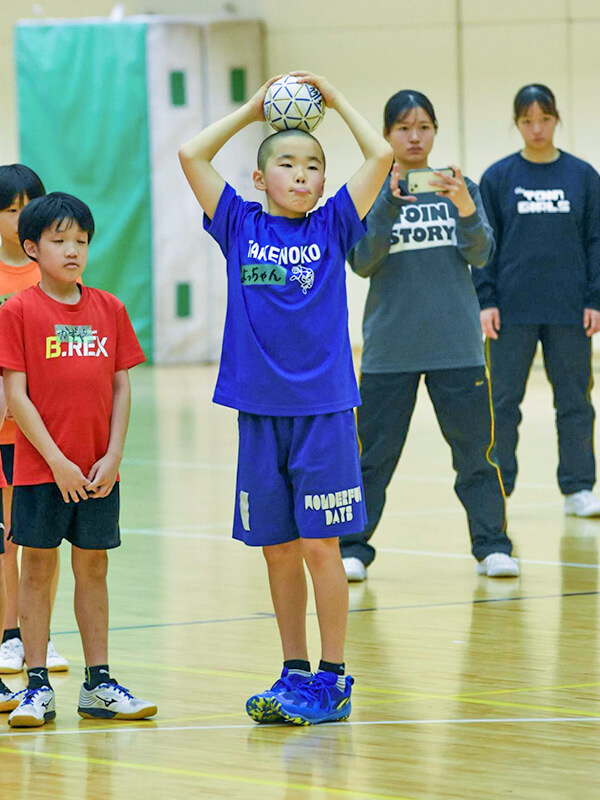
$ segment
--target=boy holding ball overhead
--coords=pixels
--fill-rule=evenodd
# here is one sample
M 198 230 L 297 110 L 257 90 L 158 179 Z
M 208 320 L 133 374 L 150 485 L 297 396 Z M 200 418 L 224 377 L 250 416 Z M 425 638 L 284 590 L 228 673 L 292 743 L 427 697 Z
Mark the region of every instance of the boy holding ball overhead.
M 269 690 L 250 697 L 245 708 L 258 723 L 283 719 L 299 725 L 339 720 L 349 717 L 352 677 L 345 675 L 343 654 L 348 600 L 347 585 L 339 550 L 339 535 L 361 531 L 365 518 L 353 408 L 360 402 L 352 365 L 344 271 L 345 253 L 365 234 L 364 220 L 389 170 L 393 154 L 389 146 L 327 80 L 307 72 L 295 72 L 298 82 L 313 85 L 320 91 L 327 106 L 341 115 L 362 151 L 365 160 L 346 185 L 316 211 L 312 211 L 324 193 L 325 158 L 319 142 L 307 132 L 289 129 L 269 136 L 259 149 L 253 185 L 266 194 L 268 213 L 257 203 L 243 201 L 210 163 L 226 142 L 246 126 L 264 120 L 263 103 L 271 79 L 242 107 L 209 126 L 179 150 L 183 170 L 205 214 L 204 226 L 219 244 L 227 260 L 228 302 L 220 368 L 214 401 L 238 409 L 240 438 L 233 536 L 251 546 L 261 546 L 267 563 L 270 589 L 282 643 L 284 664 L 282 675 Z M 305 627 L 307 592 L 304 563 L 308 566 L 314 588 L 322 649 L 318 672 L 311 674 Z

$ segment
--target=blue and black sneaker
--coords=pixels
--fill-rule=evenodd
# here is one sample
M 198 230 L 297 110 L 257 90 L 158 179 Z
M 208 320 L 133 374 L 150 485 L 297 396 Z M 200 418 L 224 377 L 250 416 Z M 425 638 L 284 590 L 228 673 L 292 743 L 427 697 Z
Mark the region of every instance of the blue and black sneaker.
M 249 716 L 258 723 L 280 722 L 284 720 L 274 708 L 274 703 L 277 698 L 284 693 L 292 691 L 297 687 L 311 678 L 295 672 L 290 673 L 287 667 L 284 667 L 280 677 L 273 685 L 270 689 L 258 694 L 251 696 L 246 703 L 246 710 Z
M 354 679 L 350 676 L 344 676 L 344 690 L 337 687 L 338 677 L 334 672 L 320 671 L 309 680 L 302 683 L 293 690 L 278 696 L 274 702 L 274 710 L 285 720 L 297 725 L 305 725 L 346 720 L 351 712 L 351 689 Z

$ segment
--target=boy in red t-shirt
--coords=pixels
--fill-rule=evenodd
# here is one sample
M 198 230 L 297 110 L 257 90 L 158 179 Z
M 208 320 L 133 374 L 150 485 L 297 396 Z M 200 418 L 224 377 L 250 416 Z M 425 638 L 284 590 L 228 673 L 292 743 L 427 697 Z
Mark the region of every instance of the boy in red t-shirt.
M 19 238 L 18 223 L 21 210 L 32 200 L 45 195 L 46 191 L 40 177 L 28 167 L 22 164 L 0 165 L 0 305 L 17 292 L 39 283 L 41 277 L 38 265 L 23 251 Z M 3 557 L 6 588 L 6 615 L 0 634 L 0 674 L 13 674 L 22 671 L 24 663 L 24 652 L 18 620 L 18 593 L 19 571 L 17 555 L 19 549 L 10 539 L 12 500 L 12 482 L 16 425 L 13 419 L 8 417 L 0 429 L 0 458 L 7 482 L 2 489 L 2 504 L 5 523 Z M 51 672 L 68 670 L 68 661 L 57 652 L 50 638 L 47 649 L 47 667 Z M 52 604 L 56 594 L 59 567 L 58 562 L 51 589 Z
M 10 298 L 0 310 L 0 357 L 7 402 L 18 426 L 15 453 L 12 539 L 23 547 L 19 608 L 29 684 L 19 705 L 9 716 L 10 726 L 37 727 L 55 717 L 55 701 L 46 666 L 46 650 L 50 611 L 50 588 L 60 543 L 64 538 L 72 544 L 72 563 L 75 580 L 75 610 L 86 662 L 85 681 L 80 689 L 78 712 L 83 717 L 138 719 L 155 715 L 157 705 L 138 699 L 109 676 L 108 635 L 107 550 L 120 545 L 118 472 L 129 420 L 130 392 L 128 369 L 145 360 L 123 303 L 109 293 L 77 284 L 86 264 L 94 223 L 90 210 L 81 200 L 63 193 L 53 193 L 30 202 L 21 213 L 18 232 L 24 251 L 40 265 L 41 283 Z

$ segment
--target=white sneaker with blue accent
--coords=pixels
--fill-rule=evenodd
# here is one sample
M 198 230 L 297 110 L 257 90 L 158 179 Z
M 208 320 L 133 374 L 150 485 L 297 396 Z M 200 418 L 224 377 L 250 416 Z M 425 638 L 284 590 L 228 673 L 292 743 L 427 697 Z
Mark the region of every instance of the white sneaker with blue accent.
M 135 697 L 124 687 L 118 684 L 113 678 L 100 684 L 93 689 L 89 689 L 83 684 L 80 690 L 78 708 L 79 716 L 86 718 L 121 719 L 144 719 L 157 714 L 157 705 Z
M 37 689 L 26 689 L 21 700 L 18 705 L 9 716 L 8 723 L 11 727 L 39 727 L 55 718 L 55 696 L 54 691 L 49 687 L 45 686 Z
M 0 680 L 0 712 L 6 712 L 14 710 L 19 704 L 21 698 L 24 694 L 26 690 L 22 690 L 18 692 L 14 692 L 10 689 Z

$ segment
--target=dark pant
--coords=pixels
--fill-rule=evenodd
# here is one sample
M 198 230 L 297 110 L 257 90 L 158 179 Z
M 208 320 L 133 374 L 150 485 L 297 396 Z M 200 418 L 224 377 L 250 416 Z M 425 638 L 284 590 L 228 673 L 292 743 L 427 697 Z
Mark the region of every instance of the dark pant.
M 456 472 L 455 490 L 467 513 L 473 555 L 479 560 L 494 552 L 512 553 L 512 545 L 506 534 L 505 505 L 499 470 L 490 457 L 493 441 L 493 425 L 489 387 L 485 367 L 430 371 L 425 374 L 425 381 L 442 433 L 452 450 L 453 466 Z M 418 384 L 422 373 L 362 374 L 360 389 L 363 404 L 358 410 L 358 431 L 361 444 L 361 468 L 364 485 L 368 524 L 362 533 L 341 537 L 342 557 L 356 556 L 367 565 L 375 558 L 375 548 L 368 543 L 382 515 L 387 488 L 402 452 L 416 400 Z
M 558 483 L 563 494 L 570 494 L 582 490 L 590 490 L 595 482 L 595 462 L 593 448 L 593 427 L 595 415 L 590 396 L 593 383 L 591 367 L 591 341 L 581 326 L 529 325 L 502 325 L 498 340 L 488 340 L 486 346 L 493 390 L 493 401 L 496 424 L 496 444 L 495 455 L 500 467 L 507 496 L 514 489 L 517 472 L 516 450 L 518 439 L 518 427 L 522 418 L 520 408 L 538 340 L 541 341 L 546 373 L 553 389 L 559 452 Z

